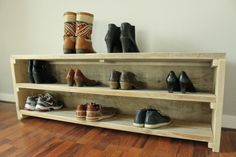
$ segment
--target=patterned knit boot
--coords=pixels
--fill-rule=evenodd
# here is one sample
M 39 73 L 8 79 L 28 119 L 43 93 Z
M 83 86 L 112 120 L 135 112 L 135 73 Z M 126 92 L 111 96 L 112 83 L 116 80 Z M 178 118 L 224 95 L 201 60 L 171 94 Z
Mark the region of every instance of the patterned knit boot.
M 76 13 L 72 12 L 68 12 L 64 13 L 64 21 L 65 19 L 64 26 L 64 43 L 63 48 L 64 54 L 70 54 L 75 53 L 75 39 L 76 23 Z
M 93 14 L 88 13 L 84 12 L 79 12 L 78 14 L 77 12 L 76 23 L 76 44 L 75 49 L 76 47 L 76 53 L 95 53 L 94 48 L 93 50 L 91 38 L 93 22 Z

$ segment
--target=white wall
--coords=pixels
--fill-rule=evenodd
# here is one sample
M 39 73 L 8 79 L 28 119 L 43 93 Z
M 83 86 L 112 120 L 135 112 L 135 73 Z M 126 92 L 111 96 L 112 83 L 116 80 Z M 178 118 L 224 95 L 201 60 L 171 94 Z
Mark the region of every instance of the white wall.
M 93 39 L 94 48 L 99 52 L 106 52 L 106 46 L 104 40 L 108 23 L 114 23 L 118 25 L 124 21 L 128 21 L 136 26 L 137 34 L 137 41 L 141 51 L 212 51 L 227 52 L 227 66 L 224 113 L 230 115 L 236 115 L 235 98 L 236 62 L 236 0 L 139 0 L 100 0 L 96 1 L 92 0 L 20 0 L 0 0 L 0 72 L 0 93 L 10 94 L 13 92 L 9 61 L 9 56 L 13 54 L 23 54 L 32 53 L 37 54 L 58 53 L 62 54 L 63 18 L 62 16 L 65 11 L 87 11 L 93 13 L 95 16 Z

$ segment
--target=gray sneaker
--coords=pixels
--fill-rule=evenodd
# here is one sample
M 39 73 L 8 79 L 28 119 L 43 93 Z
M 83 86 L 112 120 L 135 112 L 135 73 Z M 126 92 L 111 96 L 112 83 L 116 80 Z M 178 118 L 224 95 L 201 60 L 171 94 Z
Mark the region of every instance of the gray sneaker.
M 27 110 L 34 111 L 35 110 L 38 99 L 41 95 L 37 95 L 39 96 L 28 96 L 26 101 L 25 108 Z
M 39 97 L 37 101 L 36 108 L 36 110 L 41 111 L 59 110 L 60 109 L 63 107 L 63 104 L 59 103 L 61 104 L 57 103 L 56 99 L 51 95 L 52 94 L 46 93 L 43 97 Z

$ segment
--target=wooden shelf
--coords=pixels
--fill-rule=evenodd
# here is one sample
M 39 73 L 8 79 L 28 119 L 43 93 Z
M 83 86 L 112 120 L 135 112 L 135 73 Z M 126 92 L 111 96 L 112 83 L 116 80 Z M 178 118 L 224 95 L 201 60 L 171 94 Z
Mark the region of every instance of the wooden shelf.
M 69 87 L 68 85 L 64 84 L 42 84 L 22 83 L 17 83 L 15 88 L 22 89 L 31 89 L 42 90 L 53 91 L 68 92 L 86 94 L 102 95 L 111 96 L 133 97 L 138 98 L 149 98 L 153 99 L 172 100 L 183 101 L 204 102 L 215 103 L 216 99 L 215 95 L 214 94 L 204 93 L 189 93 L 183 94 L 179 92 L 169 93 L 167 91 L 161 90 L 113 90 L 107 87 Z
M 215 59 L 218 59 L 225 58 L 225 53 L 195 53 L 187 52 L 189 53 L 181 52 L 154 52 L 156 53 L 150 52 L 143 52 L 141 53 L 105 53 L 85 54 L 70 54 L 62 55 L 64 54 L 38 55 L 15 55 L 11 56 L 12 61 L 13 60 L 27 60 L 31 59 L 57 61 L 61 60 L 64 61 L 79 61 L 77 60 L 91 61 L 133 61 L 137 62 L 142 61 L 146 61 L 155 60 L 155 61 L 159 60 L 184 61 L 201 61 L 199 62 L 207 61 L 211 61 Z
M 116 117 L 109 119 L 97 122 L 88 122 L 84 120 L 81 120 L 75 117 L 75 111 L 71 110 L 65 110 L 46 112 L 29 111 L 25 110 L 20 110 L 20 113 L 24 115 L 43 118 L 62 121 L 67 122 L 79 124 L 99 127 L 118 130 L 126 131 L 145 134 L 154 135 L 177 138 L 194 140 L 207 142 L 211 142 L 212 138 L 212 133 L 211 126 L 210 124 L 202 123 L 189 122 L 183 121 L 179 121 L 175 120 L 171 125 L 163 127 L 157 129 L 153 129 L 139 128 L 132 126 L 133 119 L 134 117 L 133 116 L 123 115 L 117 115 Z
M 219 152 L 220 148 L 222 114 L 223 108 L 226 57 L 226 53 L 184 52 L 142 52 L 138 53 L 105 53 L 83 54 L 60 54 L 56 53 L 47 55 L 15 55 L 11 56 L 11 60 L 12 77 L 16 103 L 17 116 L 20 121 L 25 115 L 50 119 L 92 126 L 133 132 L 154 135 L 208 142 L 208 146 L 215 152 Z M 132 71 L 140 77 L 146 80 L 148 87 L 152 87 L 155 89 L 163 89 L 165 82 L 163 81 L 168 72 L 172 70 L 178 73 L 185 70 L 191 78 L 194 84 L 201 91 L 212 91 L 212 93 L 189 93 L 183 94 L 179 92 L 169 93 L 165 90 L 113 90 L 108 87 L 71 87 L 65 84 L 34 84 L 28 83 L 27 71 L 29 60 L 42 60 L 49 61 L 53 74 L 57 74 L 58 80 L 63 80 L 68 69 L 73 68 L 79 68 L 87 72 L 89 77 L 94 78 L 102 82 L 106 81 L 112 69 Z M 121 114 L 115 118 L 106 121 L 96 122 L 89 122 L 78 120 L 75 116 L 73 111 L 63 110 L 43 113 L 21 110 L 28 96 L 42 91 L 61 92 L 61 97 L 62 101 L 66 102 L 68 108 L 74 108 L 74 105 L 89 100 L 97 101 L 101 104 L 108 104 L 119 109 Z M 139 109 L 148 105 L 152 105 L 175 119 L 184 119 L 191 122 L 179 121 L 175 121 L 169 126 L 157 129 L 136 128 L 132 126 L 133 116 L 124 116 L 131 115 Z M 169 101 L 162 101 L 163 104 L 156 104 L 157 99 L 164 100 L 171 100 Z M 203 123 L 195 123 L 195 121 L 204 122 L 208 122 L 207 124 Z M 96 97 L 101 94 L 104 98 Z M 78 95 L 72 94 L 67 93 L 78 93 Z M 109 95 L 108 99 L 104 97 Z M 103 85 L 108 86 L 108 84 Z

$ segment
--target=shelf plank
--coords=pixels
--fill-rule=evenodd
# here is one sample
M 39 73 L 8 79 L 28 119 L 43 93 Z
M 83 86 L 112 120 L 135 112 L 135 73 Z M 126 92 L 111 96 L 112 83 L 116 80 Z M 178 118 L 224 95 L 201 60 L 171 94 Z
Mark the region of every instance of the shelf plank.
M 25 110 L 20 110 L 20 113 L 24 115 L 43 118 L 61 121 L 79 124 L 85 125 L 105 128 L 132 132 L 152 135 L 156 135 L 160 136 L 177 138 L 194 140 L 198 141 L 211 142 L 212 138 L 212 132 L 210 124 L 202 123 L 189 122 L 183 121 L 174 120 L 172 124 L 168 126 L 162 127 L 157 129 L 153 129 L 139 128 L 132 126 L 133 118 L 133 116 L 127 115 L 117 115 L 116 117 L 109 119 L 97 122 L 90 122 L 76 118 L 75 115 L 75 111 L 71 110 L 65 110 L 46 112 L 29 111 Z
M 208 61 L 216 59 L 221 59 L 225 58 L 226 53 L 206 53 L 200 52 L 202 53 L 192 52 L 163 52 L 141 52 L 139 53 L 105 53 L 85 54 L 69 54 L 63 55 L 65 54 L 60 54 L 58 55 L 57 53 L 49 55 L 15 55 L 11 56 L 11 59 L 16 60 L 18 59 L 23 60 L 35 59 L 40 60 L 61 60 L 65 61 L 66 60 L 70 61 L 77 60 L 99 60 L 97 61 L 107 60 L 116 61 L 114 60 L 123 61 L 137 61 L 164 60 L 170 60 L 172 61 L 177 60 L 181 61 L 186 60 L 191 61 Z
M 113 90 L 107 87 L 70 87 L 65 84 L 41 84 L 21 83 L 17 83 L 16 86 L 19 89 L 31 89 L 42 90 L 53 91 L 68 92 L 84 94 L 104 95 L 109 96 L 120 96 L 125 97 L 146 98 L 156 99 L 167 100 L 187 101 L 200 102 L 205 102 L 214 103 L 216 99 L 215 95 L 214 94 L 204 93 L 189 93 L 183 94 L 179 92 L 169 93 L 167 91 L 161 90 Z

